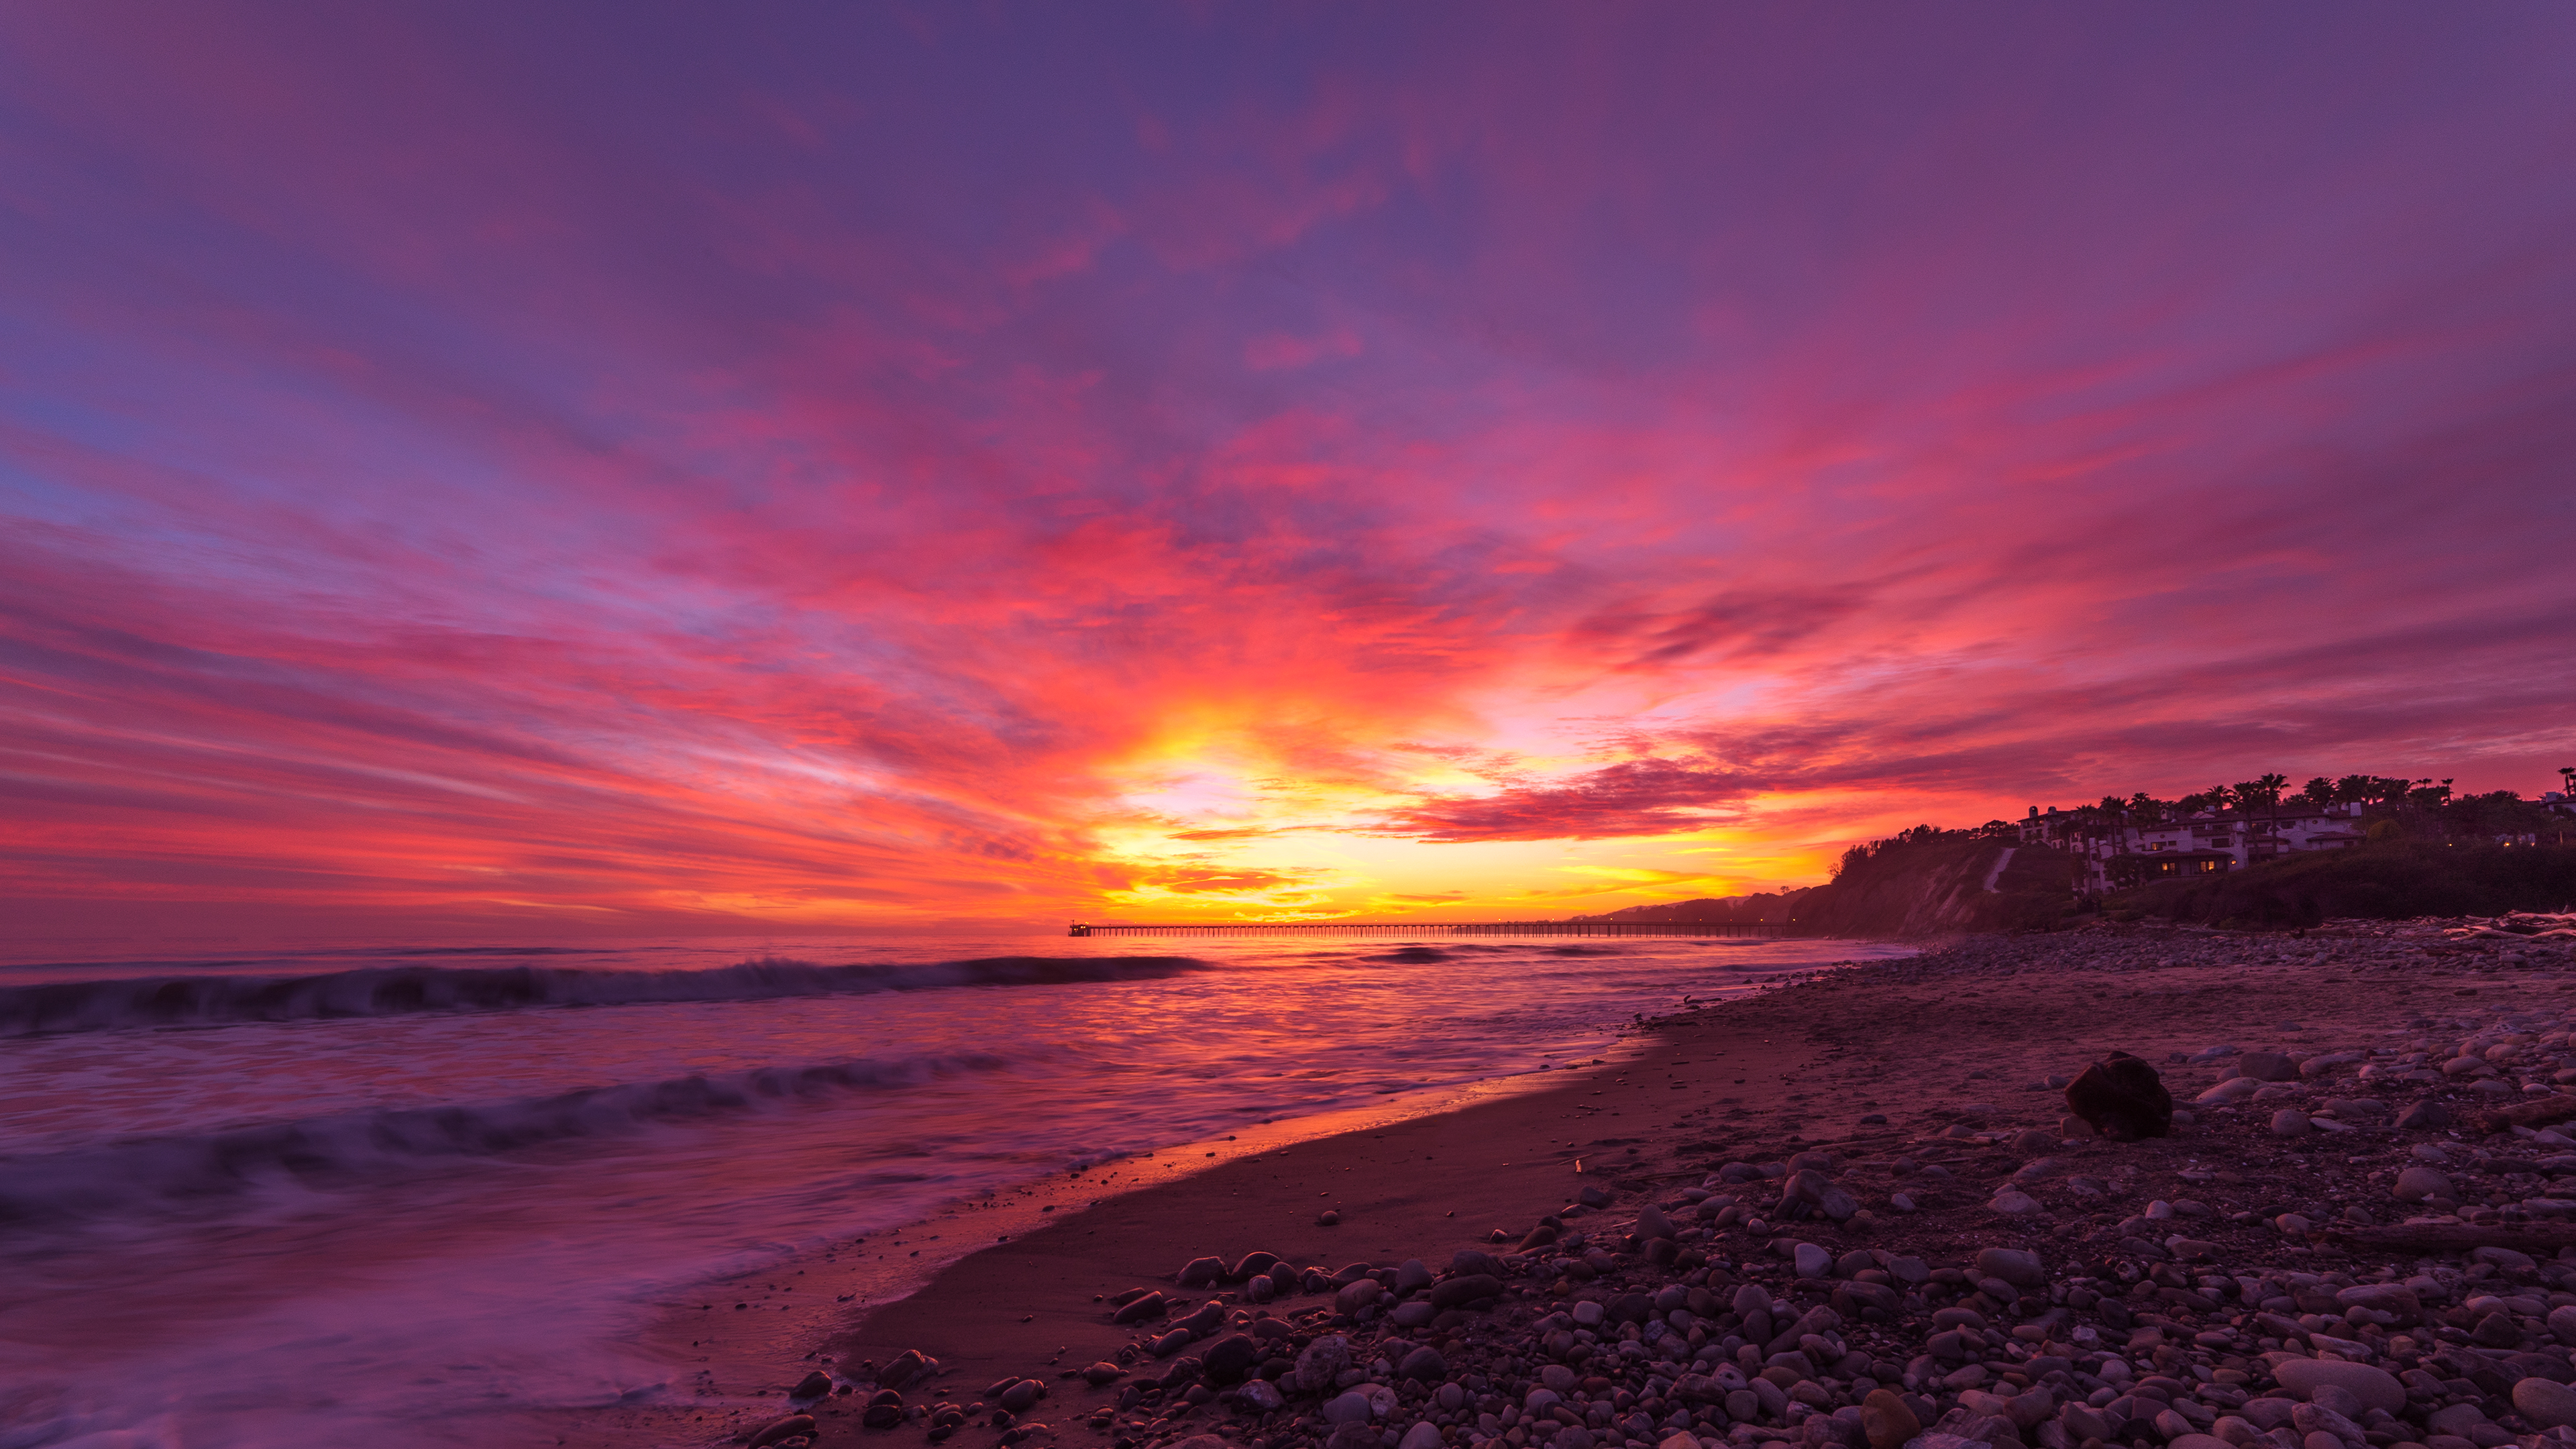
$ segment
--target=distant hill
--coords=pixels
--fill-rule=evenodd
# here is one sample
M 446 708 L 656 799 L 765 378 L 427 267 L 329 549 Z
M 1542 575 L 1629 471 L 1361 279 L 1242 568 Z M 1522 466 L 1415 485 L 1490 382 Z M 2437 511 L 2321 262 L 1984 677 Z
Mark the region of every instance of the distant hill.
M 1769 922 L 1787 919 L 1787 902 L 1804 891 L 1719 898 L 1700 898 L 1687 901 L 1638 906 L 1596 915 L 1574 916 L 1573 920 L 1668 923 L 1708 922 L 1713 923 Z

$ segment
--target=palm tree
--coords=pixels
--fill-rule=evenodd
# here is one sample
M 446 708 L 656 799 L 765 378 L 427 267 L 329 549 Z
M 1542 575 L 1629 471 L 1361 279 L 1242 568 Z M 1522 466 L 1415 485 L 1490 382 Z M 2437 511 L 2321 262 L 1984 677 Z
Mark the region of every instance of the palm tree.
M 2264 774 L 2255 782 L 2262 802 L 2267 808 L 2274 838 L 2277 845 L 2279 805 L 2283 791 L 2288 783 L 2288 776 L 2274 772 Z

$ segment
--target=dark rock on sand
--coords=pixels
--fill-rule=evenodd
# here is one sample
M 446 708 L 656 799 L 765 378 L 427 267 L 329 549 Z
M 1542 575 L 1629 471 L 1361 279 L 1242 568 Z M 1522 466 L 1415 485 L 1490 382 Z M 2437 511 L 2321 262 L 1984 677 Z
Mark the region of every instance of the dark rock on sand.
M 1248 1254 L 1231 1268 L 1226 1275 L 1230 1281 L 1243 1282 L 1255 1276 L 1268 1274 L 1272 1268 L 1284 1262 L 1276 1254 L 1264 1251 L 1255 1251 Z
M 1123 1325 L 1163 1317 L 1169 1305 L 1161 1293 L 1150 1291 L 1115 1309 L 1110 1320 L 1114 1324 Z
M 882 1390 L 899 1390 L 916 1379 L 935 1372 L 938 1362 L 916 1350 L 908 1350 L 893 1360 L 878 1374 L 877 1382 Z
M 1203 1256 L 1192 1260 L 1181 1269 L 1176 1280 L 1179 1286 L 1186 1288 L 1201 1286 L 1219 1281 L 1226 1276 L 1226 1265 L 1222 1259 L 1214 1256 Z
M 2401 1130 L 2440 1130 L 2451 1125 L 2452 1115 L 2447 1106 L 2437 1099 L 2428 1098 L 2415 1102 L 2394 1124 Z
M 1452 1277 L 1437 1284 L 1432 1288 L 1429 1301 L 1434 1309 L 1444 1311 L 1499 1296 L 1503 1286 L 1499 1278 L 1487 1273 L 1471 1273 Z
M 810 1415 L 794 1414 L 770 1422 L 751 1435 L 746 1442 L 753 1449 L 761 1449 L 793 1437 L 814 1435 L 817 1431 L 817 1422 Z M 900 1409 L 895 1413 L 899 1421 Z
M 1218 1340 L 1207 1348 L 1202 1356 L 1202 1367 L 1208 1381 L 1220 1387 L 1237 1384 L 1264 1357 L 1264 1351 L 1255 1339 L 1243 1334 L 1234 1334 Z
M 809 1372 L 788 1394 L 791 1399 L 813 1400 L 828 1396 L 832 1389 L 832 1382 L 829 1376 L 819 1371 Z
M 2115 1051 L 2084 1069 L 2064 1091 L 2069 1110 L 2105 1137 L 2121 1142 L 2170 1135 L 2173 1109 L 2172 1096 L 2154 1067 L 2130 1053 Z

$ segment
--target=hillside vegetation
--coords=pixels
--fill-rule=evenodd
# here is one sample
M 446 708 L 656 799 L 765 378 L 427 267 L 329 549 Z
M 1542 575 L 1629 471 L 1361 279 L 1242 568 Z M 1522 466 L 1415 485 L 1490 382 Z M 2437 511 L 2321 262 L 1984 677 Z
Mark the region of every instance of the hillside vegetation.
M 2288 929 L 2314 925 L 2329 917 L 2400 919 L 2422 916 L 2494 915 L 2511 910 L 2556 911 L 2576 905 L 2576 845 L 2502 846 L 2395 839 L 2372 842 L 2355 850 L 2302 854 L 2206 878 L 2157 882 L 2110 896 L 2105 909 L 2117 919 L 2156 917 L 2242 929 Z

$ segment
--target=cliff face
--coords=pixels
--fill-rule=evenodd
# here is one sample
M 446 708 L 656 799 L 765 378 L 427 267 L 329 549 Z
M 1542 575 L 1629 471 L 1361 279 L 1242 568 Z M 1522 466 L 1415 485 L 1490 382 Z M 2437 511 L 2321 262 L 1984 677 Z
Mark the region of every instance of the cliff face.
M 2065 914 L 2071 902 L 2073 859 L 2061 852 L 2037 847 L 2016 847 L 1993 841 L 1940 841 L 1892 849 L 1849 865 L 1831 882 L 1797 894 L 1793 913 L 1801 929 L 1836 935 L 1911 936 L 1963 931 L 2049 928 Z

